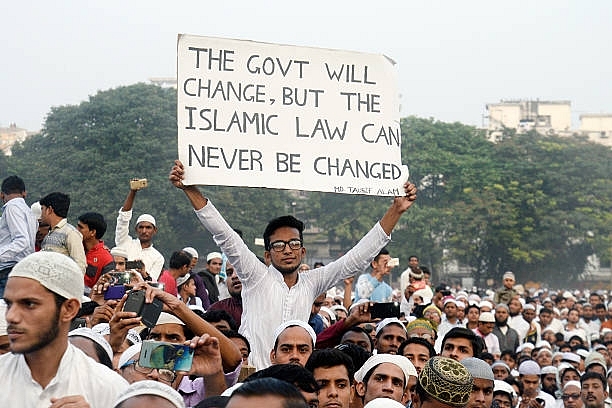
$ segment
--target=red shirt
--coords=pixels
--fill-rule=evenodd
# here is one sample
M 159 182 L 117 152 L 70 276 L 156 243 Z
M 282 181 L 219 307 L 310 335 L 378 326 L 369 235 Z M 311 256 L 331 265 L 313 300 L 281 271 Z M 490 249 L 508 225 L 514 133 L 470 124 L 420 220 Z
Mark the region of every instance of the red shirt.
M 104 242 L 100 240 L 93 248 L 86 252 L 86 256 L 87 266 L 84 278 L 84 283 L 86 287 L 92 288 L 102 274 L 106 273 L 114 269 L 114 258 L 105 247 Z
M 173 296 L 178 296 L 178 293 L 176 281 L 174 277 L 166 270 L 163 270 L 157 282 L 165 284 L 164 285 L 164 291 L 168 293 L 175 295 Z

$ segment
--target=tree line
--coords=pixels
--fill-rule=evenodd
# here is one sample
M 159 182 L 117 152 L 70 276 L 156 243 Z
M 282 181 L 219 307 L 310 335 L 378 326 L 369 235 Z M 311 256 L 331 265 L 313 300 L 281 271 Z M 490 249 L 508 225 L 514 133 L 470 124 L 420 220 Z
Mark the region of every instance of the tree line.
M 418 201 L 398 225 L 389 248 L 392 254 L 406 260 L 414 253 L 437 274 L 446 262 L 453 259 L 473 269 L 476 280 L 482 284 L 485 278 L 499 279 L 505 270 L 514 270 L 518 280 L 540 280 L 559 288 L 581 278 L 587 257 L 595 253 L 609 266 L 612 225 L 612 153 L 610 149 L 579 138 L 544 137 L 534 132 L 519 135 L 507 129 L 503 141 L 494 144 L 487 140 L 485 131 L 459 123 L 448 123 L 413 116 L 401 119 L 403 162 L 410 166 L 410 178 L 420 188 Z M 134 213 L 148 212 L 155 215 L 160 230 L 154 244 L 168 258 L 172 250 L 194 245 L 202 254 L 217 249 L 209 235 L 199 225 L 186 199 L 167 182 L 167 174 L 177 154 L 176 90 L 145 84 L 136 84 L 98 92 L 79 105 L 52 107 L 40 133 L 13 147 L 11 157 L 0 155 L 0 177 L 18 173 L 26 182 L 29 204 L 52 191 L 63 191 L 71 196 L 70 222 L 86 211 L 97 211 L 105 216 L 109 225 L 105 240 L 112 247 L 116 215 L 127 193 L 130 177 L 149 178 L 150 186 L 137 195 Z M 312 192 L 298 200 L 290 191 L 256 188 L 206 186 L 204 191 L 234 227 L 242 230 L 247 243 L 257 254 L 262 252 L 254 243 L 269 220 L 281 214 L 296 213 L 310 227 L 316 227 L 319 237 L 332 243 L 334 257 L 348 250 L 382 215 L 388 204 L 388 198 Z

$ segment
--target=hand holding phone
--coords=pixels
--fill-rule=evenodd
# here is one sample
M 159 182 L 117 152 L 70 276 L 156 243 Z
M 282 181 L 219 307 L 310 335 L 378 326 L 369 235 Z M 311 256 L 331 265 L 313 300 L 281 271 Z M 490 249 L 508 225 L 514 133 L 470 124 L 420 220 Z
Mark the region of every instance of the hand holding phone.
M 142 323 L 146 326 L 150 328 L 155 326 L 163 308 L 163 303 L 160 299 L 156 298 L 153 299 L 152 303 L 145 303 L 145 292 L 142 290 L 132 290 L 128 296 L 123 307 L 123 311 L 130 312 L 135 312 L 137 315 L 142 317 Z
M 189 345 L 176 344 L 149 340 L 143 341 L 139 360 L 139 364 L 144 367 L 188 372 L 191 368 L 193 359 L 194 351 Z
M 373 303 L 369 309 L 372 320 L 373 319 L 381 318 L 381 319 L 393 317 L 399 318 L 400 314 L 400 306 L 398 302 L 394 302 L 382 303 Z

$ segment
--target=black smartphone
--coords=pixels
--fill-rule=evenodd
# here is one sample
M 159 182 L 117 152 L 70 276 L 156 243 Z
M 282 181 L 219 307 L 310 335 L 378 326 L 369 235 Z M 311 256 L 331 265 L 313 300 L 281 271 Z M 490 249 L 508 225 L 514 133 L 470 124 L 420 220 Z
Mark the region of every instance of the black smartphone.
M 133 269 L 137 270 L 142 268 L 144 267 L 144 263 L 140 260 L 135 260 L 137 261 L 127 261 L 126 264 L 126 269 L 129 270 Z
M 163 302 L 155 297 L 151 303 L 145 303 L 145 292 L 141 290 L 138 291 L 131 291 L 127 298 L 123 308 L 123 311 L 133 312 L 142 317 L 142 323 L 146 326 L 150 328 L 155 326 L 163 308 Z
M 399 318 L 400 314 L 400 306 L 398 302 L 388 302 L 383 303 L 376 303 L 372 304 L 369 309 L 372 319 L 381 318 L 381 319 L 393 317 Z

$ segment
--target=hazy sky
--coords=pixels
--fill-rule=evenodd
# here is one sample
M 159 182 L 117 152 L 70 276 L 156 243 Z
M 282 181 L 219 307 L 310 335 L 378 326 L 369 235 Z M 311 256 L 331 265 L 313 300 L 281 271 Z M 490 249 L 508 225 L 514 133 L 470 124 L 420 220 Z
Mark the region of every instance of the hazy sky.
M 14 123 L 30 130 L 38 130 L 52 106 L 77 104 L 100 90 L 146 81 L 152 77 L 176 76 L 176 34 L 182 33 L 387 54 L 399 63 L 402 116 L 415 115 L 476 125 L 482 125 L 486 103 L 507 99 L 571 100 L 575 120 L 573 126 L 578 127 L 577 116 L 584 112 L 612 113 L 612 4 L 609 0 L 567 1 L 431 1 L 398 0 L 394 1 L 329 0 L 289 1 L 233 0 L 215 1 L 115 1 L 49 1 L 6 1 L 2 8 L 0 28 L 0 127 Z

